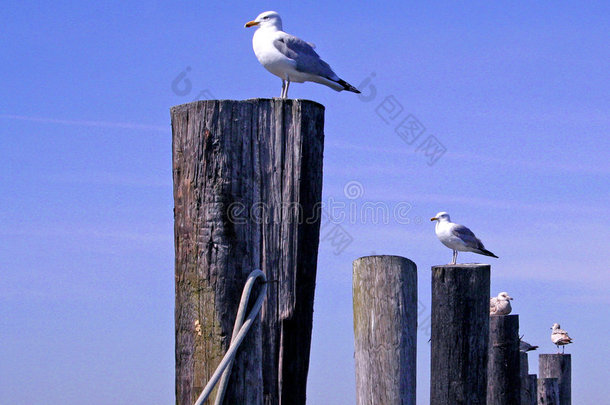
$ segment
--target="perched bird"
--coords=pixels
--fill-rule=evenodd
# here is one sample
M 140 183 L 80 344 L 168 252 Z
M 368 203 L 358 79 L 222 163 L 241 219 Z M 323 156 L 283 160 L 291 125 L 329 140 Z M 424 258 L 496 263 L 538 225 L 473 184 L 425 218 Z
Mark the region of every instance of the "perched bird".
M 532 345 L 527 342 L 521 339 L 524 337 L 522 336 L 518 339 L 520 340 L 519 345 L 519 350 L 522 352 L 526 352 L 536 350 L 539 346 Z
M 490 315 L 507 315 L 511 313 L 512 309 L 510 302 L 513 298 L 509 296 L 507 292 L 500 292 L 497 297 L 490 298 Z
M 562 346 L 562 354 L 564 351 L 564 346 L 573 342 L 572 338 L 569 336 L 567 331 L 561 329 L 559 323 L 554 323 L 552 327 L 551 340 L 557 347 L 559 351 L 559 346 Z
M 435 228 L 435 232 L 440 241 L 446 246 L 453 250 L 453 259 L 451 264 L 456 264 L 458 251 L 472 252 L 493 257 L 498 258 L 495 254 L 485 249 L 483 244 L 474 234 L 471 230 L 464 226 L 451 222 L 448 212 L 440 212 L 434 217 L 430 221 L 437 221 Z
M 262 12 L 255 20 L 246 23 L 245 27 L 259 26 L 253 37 L 253 49 L 258 60 L 267 70 L 282 79 L 282 89 L 281 98 L 287 98 L 289 84 L 293 82 L 302 83 L 306 81 L 316 82 L 327 86 L 337 91 L 347 90 L 359 94 L 359 90 L 337 76 L 327 63 L 322 60 L 314 50 L 314 45 L 282 31 L 282 21 L 278 13 L 274 11 Z

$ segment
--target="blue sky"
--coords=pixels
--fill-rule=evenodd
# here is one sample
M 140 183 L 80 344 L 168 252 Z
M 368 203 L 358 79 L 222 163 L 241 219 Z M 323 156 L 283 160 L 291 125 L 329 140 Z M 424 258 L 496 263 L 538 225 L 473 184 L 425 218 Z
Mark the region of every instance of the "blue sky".
M 242 25 L 262 11 L 275 10 L 282 15 L 285 30 L 316 44 L 318 53 L 349 83 L 363 87 L 363 96 L 336 92 L 316 84 L 292 84 L 289 96 L 319 101 L 326 109 L 323 199 L 360 207 L 367 202 L 406 207 L 406 220 L 379 223 L 358 215 L 339 224 L 353 241 L 340 251 L 326 238 L 320 245 L 308 398 L 310 404 L 352 404 L 355 400 L 351 295 L 351 262 L 371 253 L 405 255 L 419 265 L 419 301 L 430 306 L 430 266 L 449 262 L 452 253 L 437 241 L 429 217 L 447 210 L 455 221 L 468 225 L 500 259 L 461 254 L 459 260 L 492 263 L 492 293 L 507 291 L 514 297 L 513 311 L 520 314 L 521 333 L 542 352 L 554 352 L 548 336 L 553 322 L 560 322 L 576 341 L 566 350 L 573 354 L 573 402 L 600 403 L 610 395 L 607 383 L 609 283 L 608 241 L 610 90 L 609 6 L 603 2 L 469 3 L 325 2 L 323 7 L 297 2 L 52 2 L 5 3 L 0 19 L 3 34 L 0 38 L 2 96 L 0 100 L 0 338 L 0 403 L 89 404 L 166 404 L 174 402 L 173 247 L 170 107 L 201 97 L 237 99 L 279 96 L 282 83 L 259 65 L 251 49 L 252 31 Z M 429 308 L 421 310 L 418 358 L 418 404 L 428 403 L 429 356 L 425 323 Z M 410 145 L 398 136 L 394 128 L 411 114 L 426 130 Z M 434 139 L 445 153 L 430 157 L 419 147 L 425 139 Z M 346 185 L 356 187 L 358 198 L 347 198 Z M 537 371 L 536 356 L 530 356 L 530 370 Z

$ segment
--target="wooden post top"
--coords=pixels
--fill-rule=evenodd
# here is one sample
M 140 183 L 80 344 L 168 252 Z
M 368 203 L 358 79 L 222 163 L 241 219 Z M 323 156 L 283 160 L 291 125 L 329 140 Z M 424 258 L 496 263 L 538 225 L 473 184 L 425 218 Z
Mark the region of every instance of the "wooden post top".
M 178 105 L 171 107 L 170 111 L 173 113 L 174 111 L 186 108 L 194 104 L 201 104 L 210 102 L 227 104 L 228 103 L 267 103 L 272 102 L 277 104 L 281 104 L 283 103 L 292 105 L 293 104 L 305 104 L 314 105 L 320 108 L 325 109 L 324 105 L 314 101 L 306 99 L 292 99 L 270 98 L 250 98 L 252 99 L 238 100 L 227 99 L 205 100 L 198 100 L 191 102 Z
M 478 268 L 492 267 L 491 266 L 490 264 L 478 263 L 459 263 L 457 264 L 450 264 L 438 265 L 432 266 L 433 269 L 438 268 L 461 268 L 465 269 Z
M 401 256 L 395 255 L 368 255 L 370 256 L 366 256 L 360 257 L 354 260 L 354 262 L 361 261 L 373 260 L 378 259 L 393 260 L 406 261 L 415 264 L 413 261 L 407 258 Z
M 545 354 L 541 353 L 540 355 L 539 353 L 539 358 L 548 358 L 552 359 L 553 358 L 560 359 L 564 359 L 571 358 L 571 354 L 569 353 L 557 353 Z

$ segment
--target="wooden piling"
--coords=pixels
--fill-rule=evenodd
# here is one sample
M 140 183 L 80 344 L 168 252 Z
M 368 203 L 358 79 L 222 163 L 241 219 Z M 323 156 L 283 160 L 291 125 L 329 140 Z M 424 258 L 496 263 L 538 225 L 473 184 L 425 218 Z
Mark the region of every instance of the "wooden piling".
M 356 378 L 356 403 L 360 405 L 380 404 L 389 405 L 416 405 L 416 352 L 417 330 L 417 269 L 415 263 L 403 257 L 395 256 L 367 256 L 353 261 L 353 298 Z
M 529 374 L 528 353 L 526 352 L 519 352 L 520 358 L 520 368 L 521 390 L 521 405 L 536 405 L 537 403 L 536 395 L 537 391 L 537 376 L 534 374 Z
M 489 342 L 489 353 L 488 366 L 487 405 L 508 405 L 519 404 L 521 400 L 521 376 L 519 342 L 519 315 L 490 315 Z
M 314 291 L 319 237 L 322 172 L 324 106 L 307 100 L 254 99 L 243 101 L 221 100 L 198 101 L 172 108 L 174 204 L 176 305 L 175 310 L 176 344 L 176 405 L 192 405 L 227 350 L 240 297 L 247 276 L 253 269 L 260 268 L 269 280 L 267 295 L 259 319 L 238 351 L 225 398 L 224 404 L 304 404 L 310 348 Z
M 537 382 L 537 405 L 555 405 L 564 404 L 560 400 L 559 395 L 558 378 L 539 378 Z
M 529 370 L 528 353 L 526 352 L 519 351 L 519 356 L 520 374 L 523 378 L 529 374 Z M 490 329 L 491 331 L 491 327 L 490 325 Z
M 571 405 L 571 354 L 539 354 L 539 379 L 548 378 L 558 378 L 559 399 L 561 405 Z
M 528 355 L 527 352 L 521 352 L 520 350 L 519 354 L 520 358 L 519 361 L 520 367 L 520 371 L 519 375 L 521 380 L 521 405 L 529 405 L 529 395 L 527 381 L 529 373 Z
M 458 264 L 432 267 L 432 309 L 431 332 L 431 364 L 430 405 L 486 405 L 489 326 L 490 266 L 483 264 Z
M 537 374 L 529 374 L 526 380 L 527 392 L 529 395 L 529 400 L 526 399 L 526 402 L 522 402 L 522 405 L 537 405 L 538 401 L 537 400 Z

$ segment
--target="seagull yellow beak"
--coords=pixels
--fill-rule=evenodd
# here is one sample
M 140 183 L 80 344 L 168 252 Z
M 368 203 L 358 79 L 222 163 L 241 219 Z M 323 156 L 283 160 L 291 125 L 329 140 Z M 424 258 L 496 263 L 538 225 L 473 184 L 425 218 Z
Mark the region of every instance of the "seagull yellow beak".
M 430 219 L 430 221 L 434 221 L 439 219 L 436 217 L 434 217 Z
M 245 28 L 248 28 L 254 26 L 259 25 L 259 22 L 254 21 L 250 21 L 245 24 Z

